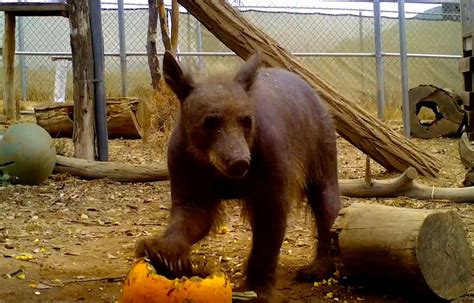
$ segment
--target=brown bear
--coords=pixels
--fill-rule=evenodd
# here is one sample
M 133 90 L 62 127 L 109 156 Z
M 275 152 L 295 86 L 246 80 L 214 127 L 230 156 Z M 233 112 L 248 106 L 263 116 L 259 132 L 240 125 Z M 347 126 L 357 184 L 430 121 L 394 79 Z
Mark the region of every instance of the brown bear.
M 171 53 L 165 52 L 163 63 L 163 72 L 166 82 L 180 99 L 180 116 L 169 143 L 168 154 L 168 165 L 170 177 L 172 205 L 169 225 L 163 235 L 144 239 L 137 244 L 136 253 L 138 257 L 147 256 L 159 272 L 172 276 L 189 275 L 192 271 L 189 256 L 191 246 L 207 235 L 218 217 L 221 201 L 227 199 L 241 199 L 252 228 L 252 246 L 246 269 L 246 285 L 257 292 L 259 302 L 274 302 L 275 273 L 280 249 L 284 238 L 288 213 L 293 201 L 301 200 L 305 195 L 316 220 L 318 238 L 316 256 L 313 261 L 299 272 L 299 277 L 315 281 L 330 276 L 334 270 L 334 262 L 330 254 L 330 228 L 340 208 L 337 169 L 336 136 L 332 118 L 322 102 L 307 83 L 296 74 L 283 69 L 271 68 L 259 68 L 260 58 L 258 52 L 245 62 L 235 74 L 214 76 L 201 81 L 196 81 L 182 69 Z

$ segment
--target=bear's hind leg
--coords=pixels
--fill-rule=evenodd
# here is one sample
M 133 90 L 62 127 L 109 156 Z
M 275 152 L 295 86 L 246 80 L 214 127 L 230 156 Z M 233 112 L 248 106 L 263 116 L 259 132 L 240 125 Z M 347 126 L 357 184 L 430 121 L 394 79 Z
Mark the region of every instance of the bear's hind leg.
M 300 269 L 297 275 L 297 280 L 308 282 L 313 282 L 328 278 L 334 273 L 335 269 L 334 260 L 330 252 L 331 245 L 330 232 L 331 227 L 338 214 L 340 206 L 339 197 L 339 192 L 337 183 L 334 185 L 328 181 L 324 186 L 319 186 L 315 184 L 308 185 L 307 194 L 308 202 L 315 217 L 316 221 L 318 235 L 316 256 L 310 264 Z

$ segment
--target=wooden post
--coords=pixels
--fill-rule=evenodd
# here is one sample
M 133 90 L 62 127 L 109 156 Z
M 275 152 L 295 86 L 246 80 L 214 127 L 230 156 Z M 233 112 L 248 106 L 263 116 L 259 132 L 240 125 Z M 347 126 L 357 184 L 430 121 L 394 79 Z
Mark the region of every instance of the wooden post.
M 158 21 L 157 0 L 148 0 L 149 8 L 149 16 L 147 36 L 147 53 L 148 61 L 152 82 L 152 86 L 155 91 L 159 91 L 160 87 L 160 83 L 161 77 L 159 59 L 157 53 L 156 40 L 157 42 L 157 27 Z
M 94 160 L 95 156 L 94 98 L 94 87 L 93 83 L 94 75 L 89 10 L 89 0 L 68 0 L 71 46 L 72 51 L 73 75 L 74 122 L 73 139 L 76 158 Z
M 170 35 L 171 43 L 171 52 L 174 54 L 178 53 L 177 52 L 178 45 L 179 31 L 179 16 L 180 18 L 179 6 L 177 0 L 172 0 L 171 24 L 171 31 Z
M 171 42 L 168 30 L 168 21 L 166 9 L 164 4 L 164 0 L 159 0 L 157 1 L 158 9 L 158 15 L 160 23 L 161 35 L 163 44 L 165 48 L 165 50 L 171 51 Z
M 17 119 L 17 115 L 19 115 L 19 101 L 15 101 L 14 67 L 15 45 L 15 28 L 16 18 L 14 14 L 10 12 L 5 12 L 4 18 L 5 18 L 4 47 L 3 46 L 4 78 L 3 109 L 5 115 L 8 120 Z

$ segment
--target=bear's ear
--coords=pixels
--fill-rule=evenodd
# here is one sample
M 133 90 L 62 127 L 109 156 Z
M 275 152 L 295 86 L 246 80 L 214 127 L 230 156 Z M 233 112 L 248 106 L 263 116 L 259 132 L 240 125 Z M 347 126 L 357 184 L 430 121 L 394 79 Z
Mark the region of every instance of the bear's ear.
M 174 57 L 172 53 L 167 50 L 164 55 L 163 62 L 163 72 L 164 78 L 169 87 L 170 87 L 179 99 L 180 101 L 184 101 L 191 92 L 193 88 L 193 81 L 190 75 L 184 72 L 179 63 Z
M 245 89 L 247 90 L 251 87 L 254 82 L 257 70 L 260 64 L 260 55 L 258 51 L 257 51 L 242 65 L 240 69 L 237 73 L 234 79 L 235 81 L 244 86 Z

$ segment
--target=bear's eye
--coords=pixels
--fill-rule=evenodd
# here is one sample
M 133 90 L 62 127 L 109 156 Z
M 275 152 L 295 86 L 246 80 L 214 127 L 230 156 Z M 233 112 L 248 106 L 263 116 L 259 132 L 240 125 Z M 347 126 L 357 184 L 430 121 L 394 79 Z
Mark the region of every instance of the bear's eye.
M 209 116 L 205 118 L 204 123 L 204 128 L 207 130 L 215 130 L 219 128 L 222 124 L 222 120 L 221 117 L 215 116 Z
M 250 116 L 245 116 L 240 119 L 240 120 L 242 127 L 246 129 L 251 129 L 252 127 L 252 117 Z

